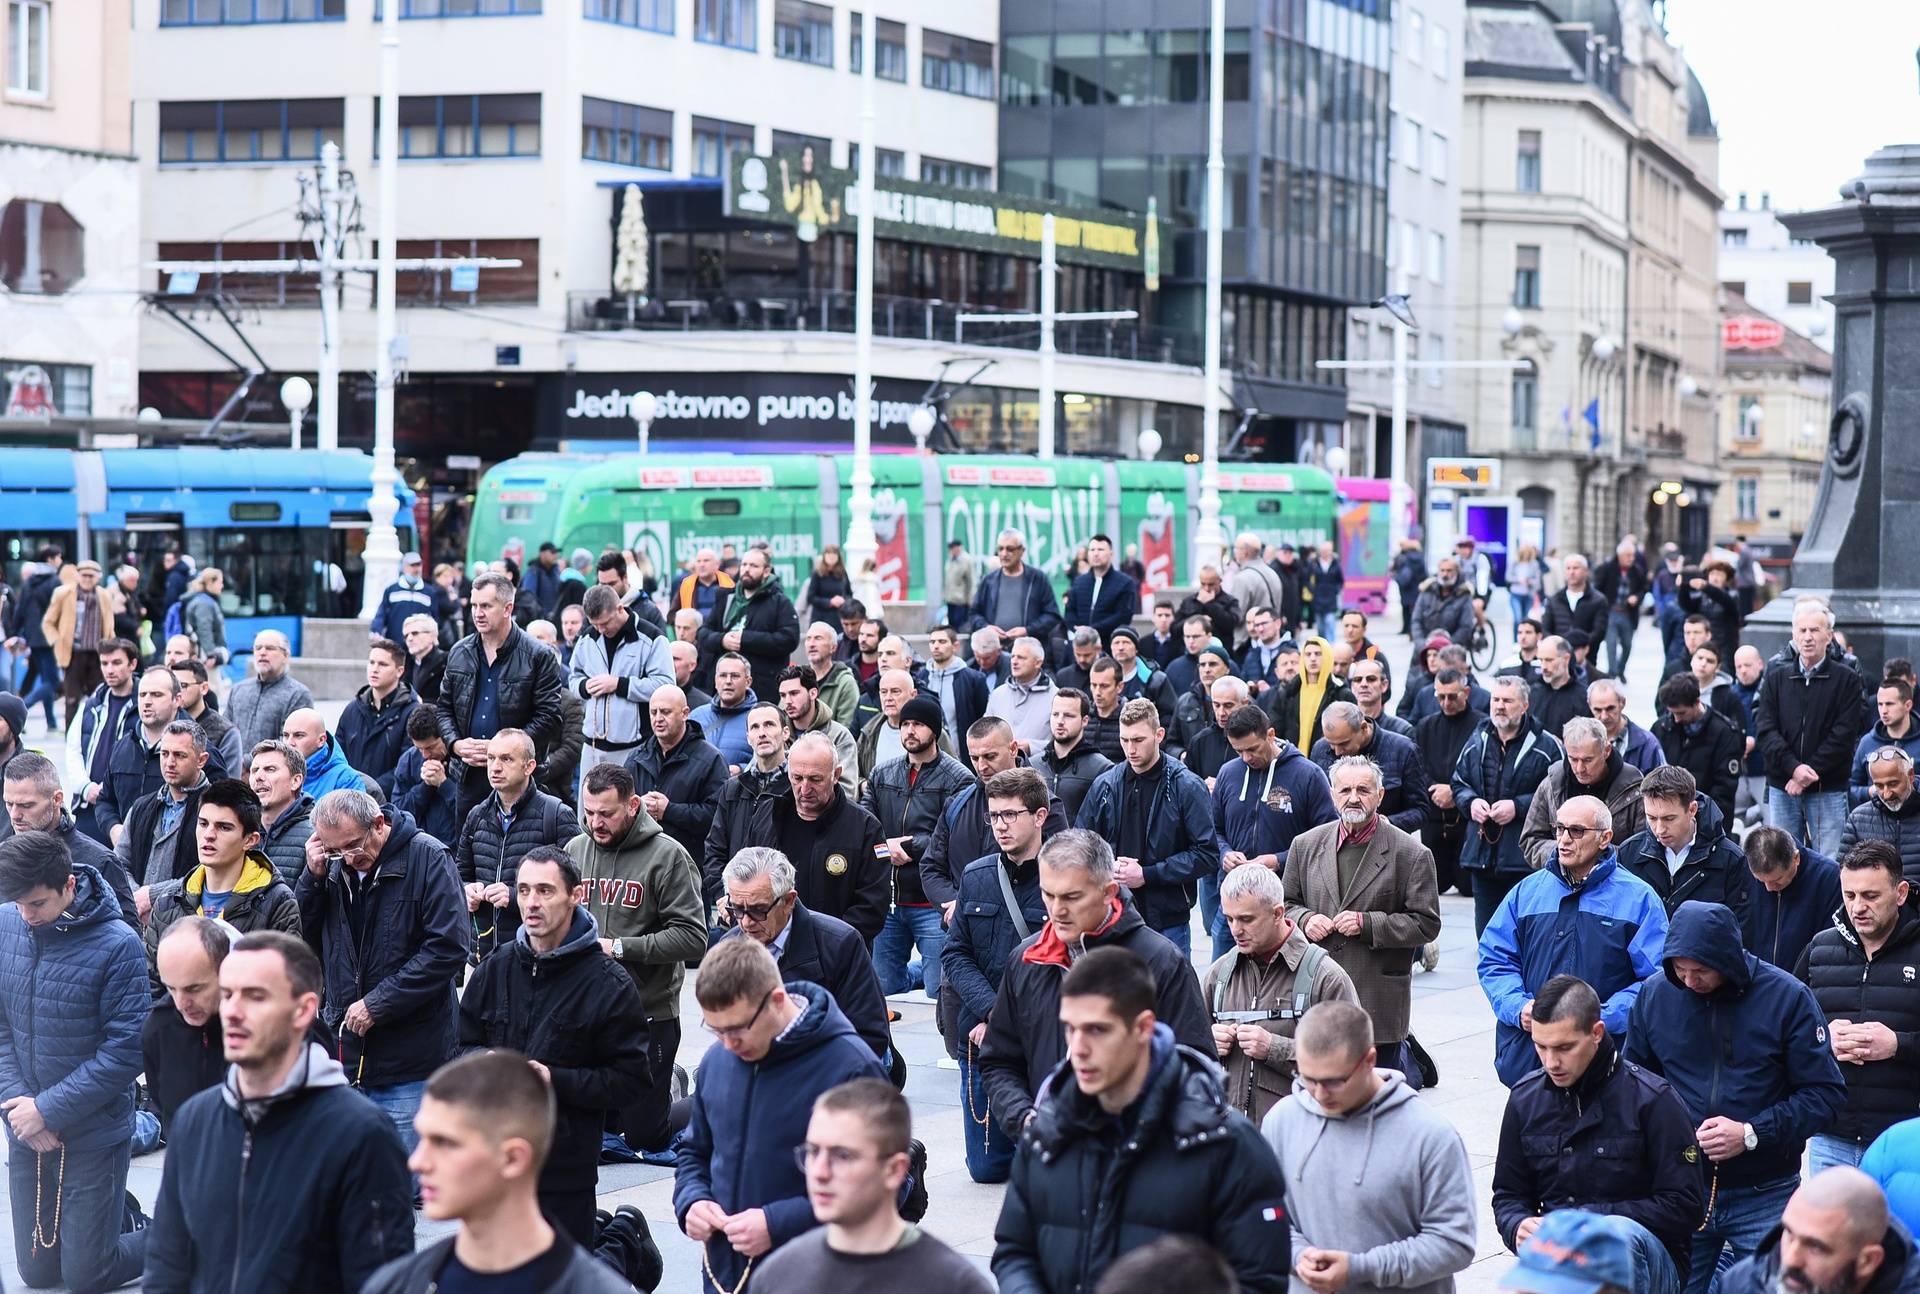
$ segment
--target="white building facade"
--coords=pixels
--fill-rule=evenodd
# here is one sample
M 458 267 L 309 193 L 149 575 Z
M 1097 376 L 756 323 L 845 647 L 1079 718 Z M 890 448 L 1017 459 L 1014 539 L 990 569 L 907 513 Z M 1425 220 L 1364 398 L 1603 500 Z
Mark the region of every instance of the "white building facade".
M 1756 199 L 1741 191 L 1719 213 L 1720 250 L 1719 265 L 1721 283 L 1751 305 L 1831 353 L 1834 309 L 1829 299 L 1836 288 L 1833 258 L 1815 243 L 1794 238 L 1776 212 L 1769 193 L 1761 192 Z

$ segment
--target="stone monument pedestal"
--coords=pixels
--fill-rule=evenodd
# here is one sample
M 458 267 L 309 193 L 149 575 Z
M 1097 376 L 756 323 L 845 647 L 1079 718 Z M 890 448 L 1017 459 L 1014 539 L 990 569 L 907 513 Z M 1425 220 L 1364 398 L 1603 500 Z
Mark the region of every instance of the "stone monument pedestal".
M 1792 587 L 1748 620 L 1747 639 L 1769 656 L 1789 639 L 1794 599 L 1811 594 L 1827 599 L 1864 670 L 1877 679 L 1887 658 L 1920 659 L 1920 144 L 1883 147 L 1867 160 L 1864 174 L 1842 187 L 1843 204 L 1782 217 L 1794 236 L 1820 243 L 1836 262 L 1833 415 L 1821 481 L 1812 516 L 1792 562 Z

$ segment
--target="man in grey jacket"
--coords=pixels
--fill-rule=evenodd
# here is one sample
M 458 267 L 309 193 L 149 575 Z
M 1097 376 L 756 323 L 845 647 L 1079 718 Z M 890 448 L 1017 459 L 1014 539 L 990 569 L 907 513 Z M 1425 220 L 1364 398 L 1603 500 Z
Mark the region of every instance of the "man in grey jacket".
M 1375 1068 L 1374 1027 L 1365 1011 L 1349 1001 L 1326 1001 L 1308 1008 L 1294 1034 L 1297 1077 L 1294 1093 L 1271 1110 L 1261 1129 L 1280 1162 L 1287 1184 L 1296 1283 L 1317 1292 L 1403 1290 L 1451 1294 L 1454 1276 L 1475 1259 L 1476 1201 L 1471 1167 L 1462 1139 L 1447 1120 L 1416 1098 L 1397 1070 Z
M 242 749 L 250 751 L 257 743 L 281 738 L 288 714 L 315 706 L 309 688 L 289 676 L 290 644 L 284 634 L 270 629 L 257 633 L 252 646 L 253 674 L 232 687 L 224 712 L 239 732 Z
M 584 594 L 583 609 L 591 628 L 576 640 L 566 686 L 584 703 L 584 745 L 577 774 L 582 781 L 595 766 L 605 763 L 620 765 L 645 741 L 649 730 L 648 703 L 654 691 L 676 681 L 668 641 L 627 609 L 611 585 L 596 585 Z

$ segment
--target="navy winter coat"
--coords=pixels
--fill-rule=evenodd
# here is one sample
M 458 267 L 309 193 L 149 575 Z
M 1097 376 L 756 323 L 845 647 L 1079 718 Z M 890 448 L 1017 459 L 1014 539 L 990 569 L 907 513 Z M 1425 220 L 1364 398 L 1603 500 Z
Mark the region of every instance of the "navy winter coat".
M 461 823 L 457 815 L 457 796 L 461 778 L 450 752 L 448 775 L 438 787 L 427 786 L 420 778 L 424 758 L 415 746 L 401 756 L 394 778 L 393 803 L 412 816 L 421 831 L 450 846 L 455 839 Z
M 1461 868 L 1523 874 L 1531 870 L 1522 847 L 1522 836 L 1534 795 L 1550 767 L 1562 759 L 1561 745 L 1528 715 L 1514 741 L 1503 746 L 1489 718 L 1466 742 L 1451 774 L 1455 808 L 1467 826 L 1460 854 Z M 1470 808 L 1476 798 L 1494 803 L 1511 798 L 1517 807 L 1513 820 L 1505 824 L 1474 824 Z
M 411 688 L 402 681 L 378 711 L 373 706 L 371 687 L 363 687 L 343 711 L 335 730 L 335 738 L 341 753 L 354 769 L 379 783 L 384 798 L 392 798 L 397 767 L 404 753 L 412 748 L 406 733 L 406 723 L 418 701 Z
M 994 853 L 968 863 L 962 874 L 957 905 L 941 951 L 942 989 L 940 1006 L 948 1052 L 957 1059 L 963 1053 L 970 1031 L 989 1017 L 1011 954 L 1023 941 L 1010 913 L 996 871 L 1005 870 L 1029 936 L 1043 926 L 1047 919 L 1038 881 L 1038 861 L 1008 866 L 1004 854 Z
M 1215 874 L 1220 867 L 1210 795 L 1203 779 L 1163 752 L 1157 775 L 1148 773 L 1143 791 L 1150 796 L 1146 818 L 1147 847 L 1141 860 L 1145 884 L 1132 895 L 1145 922 L 1156 931 L 1189 922 L 1198 878 Z M 1093 831 L 1111 843 L 1120 839 L 1124 779 L 1131 775 L 1131 767 L 1123 762 L 1100 776 L 1090 789 L 1074 825 Z
M 1217 850 L 1222 855 L 1235 849 L 1251 858 L 1270 853 L 1277 854 L 1283 872 L 1292 841 L 1303 832 L 1336 819 L 1327 778 L 1318 765 L 1283 738 L 1281 752 L 1265 772 L 1254 774 L 1242 758 L 1235 757 L 1222 766 L 1215 780 L 1211 798 Z
M 1771 892 L 1749 871 L 1745 879 L 1748 895 L 1743 928 L 1743 945 L 1762 960 L 1783 969 L 1791 969 L 1814 936 L 1831 925 L 1842 904 L 1838 864 L 1800 844 L 1799 863 L 1792 881 L 1781 892 Z
M 889 1012 L 867 944 L 858 931 L 838 918 L 813 911 L 796 897 L 784 946 L 776 956 L 784 979 L 803 980 L 825 987 L 857 1033 L 884 1063 L 891 1051 Z M 721 940 L 746 937 L 737 925 L 721 936 Z
M 1669 871 L 1665 849 L 1647 829 L 1636 833 L 1616 847 L 1621 865 L 1648 883 L 1660 895 L 1670 916 L 1687 900 L 1721 904 L 1733 910 L 1736 920 L 1744 925 L 1749 894 L 1747 883 L 1751 877 L 1742 848 L 1726 834 L 1719 808 L 1703 794 L 1696 791 L 1695 801 L 1697 808 L 1695 834 L 1684 862 L 1677 873 Z
M 140 1037 L 151 1003 L 142 939 L 123 921 L 119 903 L 96 868 L 76 863 L 74 900 L 58 918 L 41 928 L 29 927 L 15 905 L 0 906 L 0 1102 L 32 1095 L 44 1121 L 65 1145 L 76 1150 L 96 1150 L 127 1143 L 133 1135 L 134 1081 L 142 1066 Z M 22 1154 L 9 1126 L 7 1136 L 11 1154 Z
M 1139 586 L 1132 576 L 1113 566 L 1102 579 L 1097 605 L 1093 593 L 1094 577 L 1091 571 L 1083 572 L 1072 581 L 1066 600 L 1065 623 L 1068 627 L 1091 625 L 1099 632 L 1103 643 L 1107 642 L 1115 629 L 1130 625 L 1140 606 Z
M 1418 834 L 1435 815 L 1421 755 L 1413 740 L 1374 724 L 1372 741 L 1358 754 L 1373 761 L 1381 770 L 1384 786 L 1384 795 L 1379 811 L 1393 825 L 1411 834 Z M 1314 743 L 1311 754 L 1314 763 L 1328 772 L 1338 757 L 1327 740 L 1323 737 Z
M 1811 991 L 1789 973 L 1767 964 L 1743 949 L 1735 916 L 1720 904 L 1687 902 L 1674 913 L 1663 950 L 1663 970 L 1647 979 L 1633 1008 L 1624 1054 L 1628 1059 L 1668 1079 L 1698 1122 L 1717 1115 L 1754 1126 L 1758 1147 L 1717 1165 L 1722 1188 L 1759 1185 L 1797 1177 L 1807 1137 L 1830 1130 L 1845 1104 L 1846 1086 L 1826 1039 L 1826 1019 Z M 1724 985 L 1710 994 L 1698 994 L 1679 981 L 1672 967 L 1676 957 L 1697 961 L 1723 975 Z
M 333 863 L 324 879 L 303 868 L 296 889 L 306 939 L 323 963 L 325 987 L 323 1014 L 329 1028 L 339 1037 L 341 1061 L 360 1087 L 376 1087 L 425 1079 L 452 1054 L 456 1036 L 454 982 L 471 951 L 471 922 L 453 860 L 442 843 L 420 831 L 410 815 L 389 804 L 382 809 L 391 827 L 388 840 L 366 882 L 362 902 L 368 904 L 362 939 L 355 941 L 347 913 L 345 865 Z M 340 1028 L 348 1008 L 364 998 L 374 1025 L 364 1037 Z
M 860 1077 L 886 1078 L 885 1068 L 821 985 L 797 980 L 785 983 L 787 993 L 805 1001 L 805 1010 L 757 1063 L 744 1061 L 717 1042 L 708 1049 L 698 1068 L 690 1123 L 675 1144 L 677 1159 L 672 1207 L 683 1230 L 688 1209 L 701 1200 L 712 1200 L 729 1214 L 753 1207 L 762 1208 L 775 1250 L 817 1225 L 792 1148 L 804 1142 L 815 1098 L 831 1088 Z M 721 1289 L 732 1289 L 739 1283 L 746 1260 L 718 1232 L 706 1244 L 706 1259 Z
M 1024 603 L 1025 613 L 1021 622 L 1030 636 L 1045 644 L 1062 625 L 1053 589 L 1048 579 L 1038 568 L 1030 565 L 1024 567 L 1020 578 L 1025 584 Z M 995 623 L 1001 582 L 1006 576 L 997 568 L 990 571 L 981 579 L 973 601 L 968 627 L 969 632 Z M 997 625 L 1001 629 L 1010 629 L 1012 625 Z

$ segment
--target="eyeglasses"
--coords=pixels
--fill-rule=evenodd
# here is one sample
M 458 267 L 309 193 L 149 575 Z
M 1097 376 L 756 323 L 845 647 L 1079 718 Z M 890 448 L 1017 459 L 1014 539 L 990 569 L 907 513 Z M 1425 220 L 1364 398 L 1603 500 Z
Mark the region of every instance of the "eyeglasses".
M 1035 811 L 1023 807 L 1018 809 L 995 811 L 991 811 L 986 815 L 990 826 L 1010 826 L 1021 818 Z
M 997 548 L 997 552 L 1004 553 L 1015 552 L 1015 553 L 1023 551 L 1023 546 L 1019 545 L 1001 545 Z
M 724 1042 L 742 1037 L 752 1028 L 764 1011 L 774 990 L 770 988 L 763 997 L 753 1014 L 742 1024 L 735 1026 L 716 1027 L 703 1021 L 703 1026 L 710 1034 Z
M 1298 1079 L 1306 1087 L 1331 1093 L 1339 1090 L 1347 1085 L 1368 1064 L 1365 1055 L 1344 1075 L 1331 1078 L 1313 1078 L 1302 1072 L 1296 1071 Z
M 788 894 L 776 899 L 770 903 L 762 905 L 750 905 L 729 901 L 730 910 L 738 917 L 752 920 L 757 923 L 763 923 L 792 896 Z
M 824 1157 L 828 1162 L 831 1172 L 837 1172 L 858 1163 L 867 1156 L 850 1148 L 837 1146 L 821 1146 L 810 1143 L 803 1143 L 793 1148 L 794 1162 L 803 1174 L 808 1172 L 815 1160 Z
M 1556 837 L 1564 837 L 1577 841 L 1599 829 L 1583 825 L 1560 823 L 1556 822 L 1553 827 Z

